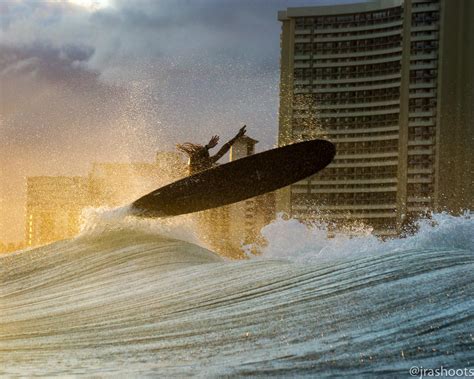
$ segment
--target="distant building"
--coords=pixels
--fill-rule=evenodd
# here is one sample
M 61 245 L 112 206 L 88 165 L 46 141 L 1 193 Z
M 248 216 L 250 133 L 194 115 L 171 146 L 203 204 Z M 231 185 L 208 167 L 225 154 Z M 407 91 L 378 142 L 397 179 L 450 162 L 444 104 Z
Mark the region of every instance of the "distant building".
M 131 202 L 140 196 L 157 188 L 160 180 L 160 172 L 157 165 L 153 163 L 94 163 L 88 177 L 90 185 L 91 196 L 94 206 L 117 206 L 124 205 Z
M 260 230 L 274 219 L 275 213 L 275 195 L 274 192 L 251 198 L 242 202 L 229 205 L 229 235 L 235 246 L 239 248 L 241 243 L 247 244 L 256 242 L 260 235 Z M 232 161 L 246 157 L 255 153 L 255 145 L 259 142 L 247 136 L 244 136 L 235 142 L 230 151 L 230 160 Z
M 185 163 L 181 154 L 173 152 L 158 152 L 154 163 L 94 163 L 89 174 L 90 186 L 93 203 L 97 206 L 117 206 L 126 204 L 151 191 L 183 176 L 185 171 Z
M 260 230 L 274 219 L 275 213 L 275 193 L 269 193 L 240 202 L 202 212 L 201 222 L 205 228 L 204 232 L 211 247 L 222 254 L 235 258 L 239 258 L 243 257 L 242 245 L 252 244 L 259 241 L 260 235 Z M 255 144 L 259 142 L 247 136 L 243 136 L 236 141 L 232 146 L 230 152 L 230 162 L 239 159 L 255 153 Z
M 0 242 L 0 254 L 9 253 L 24 249 L 26 247 L 24 242 L 14 243 L 6 243 Z
M 160 177 L 162 181 L 169 182 L 174 181 L 187 175 L 187 165 L 184 158 L 184 154 L 179 152 L 169 151 L 161 151 L 157 152 L 155 162 L 160 173 Z
M 186 165 L 181 154 L 170 152 L 158 152 L 155 163 L 94 163 L 87 177 L 45 176 L 27 178 L 26 235 L 27 246 L 34 246 L 72 237 L 79 232 L 80 217 L 83 209 L 90 206 L 94 207 L 107 206 L 112 207 L 124 205 L 157 188 L 186 175 Z M 270 193 L 238 203 L 198 213 L 197 217 L 201 225 L 203 239 L 207 241 L 211 247 L 222 254 L 236 258 L 243 257 L 241 245 L 256 242 L 259 237 L 260 229 L 274 219 L 275 201 L 274 193 Z M 239 159 L 254 153 L 257 141 L 245 136 L 235 142 L 230 151 L 231 160 Z M 0 246 L 0 251 L 9 249 L 9 247 Z
M 303 219 L 321 217 L 334 222 L 360 221 L 374 227 L 378 234 L 394 234 L 399 232 L 407 221 L 432 210 L 446 210 L 457 212 L 463 209 L 474 209 L 474 34 L 474 0 L 379 0 L 370 2 L 332 6 L 289 8 L 278 15 L 282 24 L 279 144 L 283 145 L 302 139 L 318 137 L 328 138 L 336 144 L 337 154 L 333 163 L 320 173 L 279 192 L 277 210 Z
M 82 209 L 90 205 L 89 184 L 87 178 L 79 177 L 69 177 L 61 176 L 57 177 L 43 176 L 27 178 L 26 230 L 25 231 L 25 239 L 28 246 L 32 246 L 49 243 L 54 241 L 71 237 L 75 235 L 79 230 L 79 219 Z
M 106 206 L 113 207 L 127 204 L 139 197 L 182 176 L 184 172 L 185 162 L 179 154 L 171 152 L 158 152 L 155 163 L 94 163 L 87 177 L 47 176 L 27 177 L 27 195 L 25 237 L 28 246 L 34 246 L 72 237 L 78 233 L 80 225 L 80 216 L 84 208 L 91 206 L 95 207 Z

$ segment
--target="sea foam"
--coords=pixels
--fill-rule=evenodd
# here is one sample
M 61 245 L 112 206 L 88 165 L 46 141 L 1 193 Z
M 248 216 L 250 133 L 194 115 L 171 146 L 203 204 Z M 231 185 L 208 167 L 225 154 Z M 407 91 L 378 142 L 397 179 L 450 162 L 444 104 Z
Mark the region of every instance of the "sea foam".
M 467 212 L 457 217 L 446 213 L 433 213 L 429 219 L 419 220 L 416 224 L 416 232 L 410 236 L 391 238 L 384 240 L 374 235 L 371 229 L 362 227 L 357 230 L 352 229 L 350 234 L 345 232 L 332 232 L 326 223 L 315 223 L 310 226 L 306 225 L 295 219 L 284 219 L 280 214 L 275 221 L 264 227 L 260 232 L 267 243 L 244 246 L 250 257 L 254 259 L 285 259 L 295 262 L 305 263 L 310 262 L 324 262 L 391 253 L 399 251 L 433 249 L 462 249 L 474 251 L 474 219 L 471 212 Z M 256 255 L 249 253 L 251 251 L 257 251 Z

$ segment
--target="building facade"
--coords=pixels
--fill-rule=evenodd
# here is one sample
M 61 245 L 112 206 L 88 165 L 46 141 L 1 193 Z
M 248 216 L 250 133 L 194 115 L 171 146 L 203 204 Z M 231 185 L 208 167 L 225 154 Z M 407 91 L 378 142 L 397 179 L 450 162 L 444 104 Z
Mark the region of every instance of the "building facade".
M 258 196 L 233 204 L 227 206 L 229 214 L 229 235 L 235 249 L 241 250 L 241 245 L 247 245 L 259 242 L 261 229 L 272 221 L 275 215 L 275 204 L 274 206 L 275 193 L 272 192 Z M 239 159 L 255 154 L 255 146 L 258 141 L 247 136 L 243 136 L 236 141 L 232 146 L 230 152 L 230 162 Z
M 91 201 L 89 193 L 89 183 L 86 177 L 72 177 L 60 176 L 56 177 L 48 176 L 27 177 L 27 194 L 25 235 L 26 245 L 31 246 L 41 245 L 62 239 L 73 237 L 79 230 L 79 222 L 82 209 L 91 205 Z
M 93 205 L 98 207 L 103 206 L 113 207 L 128 204 L 140 196 L 159 187 L 160 177 L 160 172 L 158 166 L 153 163 L 101 163 L 93 163 L 89 176 L 90 193 Z
M 463 209 L 473 209 L 474 177 L 473 169 L 474 127 L 473 105 L 474 81 L 474 29 L 470 20 L 474 19 L 474 2 L 467 0 L 380 0 L 371 2 L 333 6 L 290 8 L 278 14 L 282 23 L 279 134 L 280 146 L 306 138 L 327 138 L 336 144 L 337 152 L 334 162 L 317 175 L 287 188 L 278 194 L 277 210 L 303 219 L 317 217 L 336 222 L 358 221 L 373 227 L 376 233 L 388 235 L 399 233 L 406 222 L 432 210 L 445 210 L 457 212 Z
M 27 193 L 25 236 L 26 246 L 35 246 L 73 237 L 79 232 L 81 215 L 84 208 L 105 206 L 114 207 L 127 204 L 141 196 L 184 175 L 186 165 L 181 154 L 172 152 L 158 152 L 155 161 L 150 163 L 143 162 L 129 163 L 94 163 L 87 177 L 51 176 L 27 177 Z
M 236 259 L 245 257 L 242 246 L 261 242 L 261 237 L 260 232 L 262 228 L 273 220 L 275 215 L 275 193 L 272 192 L 239 202 L 225 206 L 199 212 L 198 218 L 201 229 L 201 236 L 213 250 L 223 255 Z M 231 162 L 245 157 L 255 153 L 255 146 L 258 141 L 247 136 L 243 136 L 236 141 L 230 149 L 229 158 Z

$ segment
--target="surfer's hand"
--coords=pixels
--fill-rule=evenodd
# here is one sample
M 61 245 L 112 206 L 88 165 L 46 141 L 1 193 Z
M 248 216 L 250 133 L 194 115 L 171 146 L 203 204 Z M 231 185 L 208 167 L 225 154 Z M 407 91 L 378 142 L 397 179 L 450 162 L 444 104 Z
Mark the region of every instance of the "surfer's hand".
M 245 136 L 246 130 L 246 125 L 244 125 L 239 131 L 237 135 L 237 138 L 242 137 L 244 134 Z
M 216 135 L 215 136 L 214 135 L 206 146 L 208 149 L 211 148 L 215 147 L 218 143 L 219 139 L 219 137 L 220 136 Z

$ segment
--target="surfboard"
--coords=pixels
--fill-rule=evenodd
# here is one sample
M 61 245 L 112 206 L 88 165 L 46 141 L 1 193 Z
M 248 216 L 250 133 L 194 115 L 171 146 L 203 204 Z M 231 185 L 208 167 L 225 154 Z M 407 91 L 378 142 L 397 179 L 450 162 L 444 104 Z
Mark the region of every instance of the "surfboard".
M 331 142 L 324 140 L 311 140 L 273 149 L 246 157 L 208 169 L 177 181 L 156 190 L 138 199 L 131 204 L 131 210 L 134 215 L 145 217 L 168 217 L 200 211 L 230 204 L 241 201 L 276 190 L 297 182 L 313 175 L 324 168 L 333 160 L 336 151 L 335 147 Z

